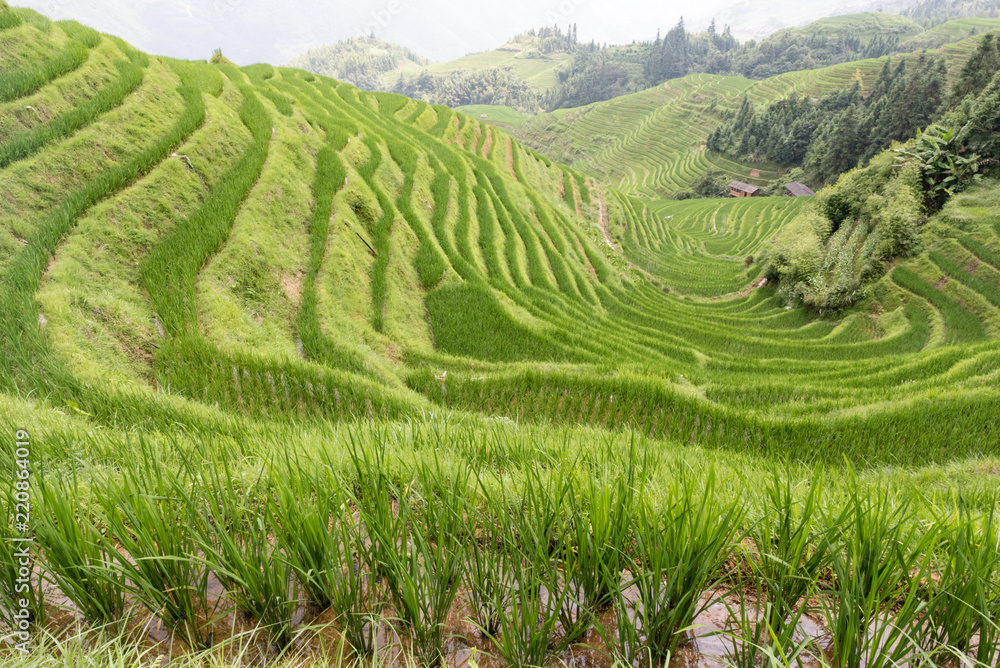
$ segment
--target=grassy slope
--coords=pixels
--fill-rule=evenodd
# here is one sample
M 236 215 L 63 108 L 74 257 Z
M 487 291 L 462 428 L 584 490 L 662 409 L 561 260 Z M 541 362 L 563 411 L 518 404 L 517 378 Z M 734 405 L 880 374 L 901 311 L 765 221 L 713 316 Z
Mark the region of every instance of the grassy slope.
M 858 35 L 864 44 L 875 36 L 880 34 L 884 36 L 899 35 L 903 38 L 914 35 L 922 31 L 921 27 L 909 19 L 897 14 L 878 12 L 865 12 L 863 13 L 828 17 L 819 19 L 799 28 L 787 29 L 791 32 L 810 36 L 812 35 L 833 37 L 847 34 Z
M 662 196 L 690 186 L 709 168 L 726 176 L 761 185 L 780 179 L 779 170 L 768 164 L 741 164 L 720 155 L 713 155 L 703 148 L 704 139 L 723 119 L 723 113 L 735 111 L 744 95 L 761 105 L 792 94 L 820 96 L 860 81 L 864 89 L 875 79 L 885 59 L 867 59 L 814 70 L 788 73 L 760 81 L 696 73 L 641 92 L 575 109 L 558 111 L 527 119 L 513 130 L 516 137 L 549 157 L 566 163 L 592 177 L 602 179 L 621 189 L 646 196 Z M 972 52 L 979 37 L 965 37 L 953 44 L 939 45 L 936 52 L 946 56 L 951 71 L 955 72 Z M 981 32 L 990 29 L 993 21 L 974 19 Z
M 906 263 L 878 288 L 879 312 L 831 321 L 788 310 L 769 289 L 750 290 L 758 270 L 752 261 L 804 204 L 799 200 L 660 202 L 633 198 L 530 152 L 480 119 L 389 94 L 372 94 L 292 69 L 218 67 L 149 58 L 136 94 L 1 171 L 4 295 L 12 307 L 5 319 L 3 383 L 9 391 L 41 393 L 53 406 L 74 405 L 106 424 L 194 422 L 202 403 L 234 416 L 305 419 L 414 414 L 438 404 L 470 411 L 611 427 L 632 426 L 651 436 L 813 459 L 942 460 L 953 452 L 987 452 L 997 425 L 989 410 L 997 333 L 995 230 L 981 221 L 927 255 Z M 707 97 L 836 85 L 843 68 L 758 83 L 698 75 L 582 112 L 568 112 L 559 120 L 609 146 L 594 162 L 618 160 L 640 191 L 666 179 L 695 179 L 708 157 L 690 147 L 707 121 L 697 113 Z M 671 99 L 687 111 L 687 135 L 675 128 L 650 175 L 636 170 L 671 106 L 638 104 Z M 7 37 L 10 51 L 59 51 L 68 39 L 61 26 L 18 28 Z M 620 145 L 588 124 L 600 114 L 633 131 Z M 108 37 L 88 47 L 92 57 L 66 79 L 106 67 Z M 967 245 L 983 250 L 973 279 L 942 281 L 943 274 L 972 264 Z M 33 94 L 57 98 L 67 84 L 58 76 Z M 688 150 L 684 161 L 671 161 L 677 146 Z

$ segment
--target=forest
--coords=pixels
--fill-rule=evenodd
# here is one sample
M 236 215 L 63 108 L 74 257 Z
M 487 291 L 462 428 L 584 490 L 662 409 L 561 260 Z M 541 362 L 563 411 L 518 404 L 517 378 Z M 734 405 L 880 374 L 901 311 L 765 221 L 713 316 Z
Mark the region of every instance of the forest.
M 757 109 L 745 98 L 735 115 L 710 134 L 705 144 L 711 150 L 754 162 L 774 163 L 785 168 L 802 167 L 810 181 L 817 185 L 830 182 L 859 163 L 866 163 L 894 142 L 904 141 L 939 118 L 941 114 L 980 93 L 1000 64 L 1000 54 L 994 34 L 986 34 L 963 69 L 951 92 L 947 90 L 944 59 L 921 54 L 913 58 L 886 61 L 870 93 L 864 96 L 857 82 L 850 88 L 816 99 L 795 96 L 779 100 Z

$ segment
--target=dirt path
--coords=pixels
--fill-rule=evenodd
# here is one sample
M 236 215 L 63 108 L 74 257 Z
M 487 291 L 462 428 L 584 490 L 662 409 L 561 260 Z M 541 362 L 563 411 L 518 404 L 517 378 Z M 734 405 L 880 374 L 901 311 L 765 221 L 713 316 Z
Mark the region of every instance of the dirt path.
M 517 175 L 514 168 L 513 149 L 512 139 L 508 136 L 506 144 L 507 152 L 507 166 L 510 172 L 512 177 L 517 180 Z
M 761 278 L 745 288 L 744 290 L 739 293 L 739 297 L 746 297 L 755 289 L 765 286 L 769 282 L 765 276 Z
M 479 142 L 482 132 L 480 124 L 478 122 L 474 122 L 474 130 L 472 139 L 468 148 L 475 154 L 476 148 L 479 144 Z
M 614 245 L 610 237 L 607 216 L 606 205 L 603 193 L 604 192 L 598 191 L 599 205 L 599 224 L 601 232 L 606 243 L 610 248 L 616 252 L 620 252 Z
M 491 128 L 487 127 L 486 132 L 487 135 L 483 146 L 482 156 L 485 160 L 489 158 L 489 152 L 492 146 L 493 140 L 493 133 Z

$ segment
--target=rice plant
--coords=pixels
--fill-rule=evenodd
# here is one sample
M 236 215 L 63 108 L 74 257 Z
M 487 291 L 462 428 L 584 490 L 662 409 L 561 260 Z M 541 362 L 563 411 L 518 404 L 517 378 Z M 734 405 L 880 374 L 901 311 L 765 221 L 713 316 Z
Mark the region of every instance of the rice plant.
M 5 480 L 0 482 L 6 486 L 0 494 L 0 621 L 9 630 L 19 629 L 23 620 L 30 628 L 44 626 L 45 618 L 44 597 L 41 580 L 34 568 L 36 562 L 33 544 L 23 539 L 28 537 L 22 532 L 15 532 L 18 504 Z M 22 608 L 27 612 L 27 619 L 20 617 Z
M 104 492 L 100 500 L 104 524 L 130 558 L 120 562 L 120 567 L 137 601 L 194 649 L 206 649 L 212 645 L 212 636 L 205 628 L 215 612 L 208 595 L 208 568 L 199 556 L 200 544 L 192 528 L 198 516 L 197 491 L 187 479 L 177 476 L 159 463 L 144 442 L 136 448 L 139 457 L 135 467 L 123 470 L 121 478 L 104 480 L 101 485 Z
M 291 459 L 272 473 L 276 491 L 271 507 L 282 534 L 280 541 L 285 556 L 309 602 L 318 609 L 332 609 L 337 625 L 352 652 L 359 656 L 369 656 L 375 653 L 376 630 L 383 603 L 381 587 L 377 577 L 373 549 L 374 543 L 364 533 L 360 523 L 353 518 L 348 497 L 341 483 L 330 475 L 328 468 L 311 469 L 306 462 Z
M 798 657 L 808 645 L 795 640 L 799 620 L 809 612 L 808 602 L 816 584 L 830 560 L 829 543 L 822 537 L 819 522 L 819 509 L 822 499 L 824 475 L 818 470 L 806 483 L 804 498 L 800 500 L 789 472 L 774 471 L 764 485 L 763 492 L 764 502 L 760 517 L 751 525 L 747 537 L 753 548 L 746 559 L 750 568 L 749 583 L 741 576 L 735 585 L 740 601 L 739 613 L 734 615 L 740 634 L 736 641 L 733 660 L 738 666 L 755 667 L 768 656 Z M 748 599 L 747 589 L 756 593 Z
M 486 511 L 469 506 L 464 514 L 465 524 L 461 531 L 469 538 L 465 549 L 466 563 L 462 571 L 462 582 L 465 592 L 464 596 L 471 609 L 472 620 L 485 637 L 495 637 L 500 628 L 501 618 L 507 609 L 514 586 L 514 566 L 516 559 L 509 550 L 502 519 L 491 515 Z
M 942 661 L 946 661 L 952 652 L 971 653 L 979 664 L 992 665 L 1000 654 L 1000 632 L 996 617 L 1000 595 L 996 577 L 1000 569 L 1000 551 L 998 547 L 998 524 L 995 505 L 991 506 L 981 520 L 973 512 L 965 499 L 959 498 L 948 514 L 940 510 L 936 522 L 948 528 L 940 538 L 940 544 L 935 547 L 935 573 L 926 581 L 928 602 L 918 626 L 922 649 L 927 652 L 940 652 Z
M 121 558 L 111 541 L 85 512 L 81 504 L 81 492 L 77 479 L 56 478 L 51 480 L 41 479 L 35 489 L 39 498 L 35 529 L 45 578 L 58 588 L 92 626 L 113 628 L 123 623 L 127 610 L 127 585 L 120 566 Z
M 459 475 L 450 481 L 443 477 L 439 462 L 422 464 L 416 471 L 425 499 L 419 506 L 411 497 L 399 497 L 402 528 L 398 550 L 389 551 L 385 574 L 388 591 L 396 613 L 405 623 L 412 638 L 415 654 L 420 664 L 434 668 L 442 663 L 444 656 L 444 624 L 451 609 L 461 581 L 465 558 L 461 534 L 464 508 L 463 493 L 467 487 L 467 480 Z M 384 536 L 376 533 L 373 538 L 385 543 L 395 540 L 394 535 Z
M 655 658 L 663 659 L 675 653 L 696 616 L 710 604 L 704 597 L 709 585 L 729 559 L 734 550 L 733 538 L 741 518 L 738 501 L 721 502 L 716 496 L 714 471 L 709 471 L 703 490 L 695 490 L 685 476 L 673 481 L 666 506 L 662 509 L 651 508 L 648 502 L 638 504 L 635 520 L 635 570 L 631 584 L 636 586 L 641 613 L 635 621 L 640 624 L 648 647 Z
M 635 498 L 641 495 L 634 454 L 624 471 L 618 474 L 613 482 L 598 481 L 592 478 L 585 482 L 582 494 L 569 494 L 570 512 L 568 543 L 577 565 L 577 576 L 581 581 L 585 604 L 596 612 L 607 608 L 620 594 L 623 573 L 629 565 L 628 552 L 631 541 L 632 520 Z
M 256 485 L 244 490 L 237 487 L 229 467 L 224 464 L 217 468 L 198 470 L 198 475 L 206 481 L 204 490 L 208 498 L 194 522 L 194 532 L 205 564 L 215 573 L 240 612 L 258 621 L 272 644 L 281 650 L 291 642 L 292 617 L 298 605 L 298 589 L 293 569 L 282 552 L 276 534 L 280 527 L 271 508 L 259 505 L 251 494 Z
M 821 598 L 823 610 L 832 638 L 832 667 L 837 668 L 879 668 L 898 664 L 905 659 L 923 655 L 918 640 L 926 604 L 923 598 L 924 583 L 931 577 L 933 548 L 938 539 L 939 529 L 936 525 L 926 526 L 914 519 L 911 495 L 896 497 L 883 489 L 863 492 L 855 485 L 849 490 L 844 512 L 829 519 L 830 529 L 825 533 L 834 579 L 829 591 Z
M 564 600 L 558 591 L 549 591 L 541 586 L 537 567 L 533 562 L 539 555 L 519 553 L 516 545 L 512 544 L 507 549 L 512 549 L 517 557 L 509 562 L 513 587 L 502 600 L 497 600 L 494 605 L 497 609 L 503 602 L 510 606 L 500 615 L 498 632 L 492 636 L 494 652 L 506 666 L 542 666 L 549 657 L 560 648 L 560 644 L 553 646 L 553 639 Z

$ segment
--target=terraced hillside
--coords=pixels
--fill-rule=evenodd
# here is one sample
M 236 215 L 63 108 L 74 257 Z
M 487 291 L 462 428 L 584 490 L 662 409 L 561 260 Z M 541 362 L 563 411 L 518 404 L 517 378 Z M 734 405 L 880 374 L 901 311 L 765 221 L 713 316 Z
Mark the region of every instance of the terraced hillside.
M 778 180 L 778 168 L 768 164 L 744 164 L 706 150 L 704 140 L 724 119 L 724 113 L 734 113 L 745 95 L 755 104 L 765 104 L 792 95 L 818 97 L 852 85 L 857 80 L 865 91 L 875 80 L 886 58 L 850 62 L 819 69 L 788 73 L 760 81 L 706 74 L 693 74 L 641 92 L 582 107 L 534 116 L 515 126 L 507 125 L 519 140 L 553 159 L 569 165 L 590 177 L 601 180 L 625 191 L 651 197 L 664 197 L 690 186 L 709 169 L 725 176 L 762 186 Z M 956 73 L 975 49 L 979 35 L 949 43 L 930 53 L 940 53 L 946 58 L 950 72 Z M 980 32 L 992 30 L 992 19 L 967 19 L 968 24 L 978 25 Z M 961 26 L 952 26 L 958 36 L 964 35 Z
M 371 94 L 296 70 L 197 64 L 150 58 L 75 24 L 51 24 L 26 13 L 30 20 L 4 30 L 6 80 L 31 82 L 7 94 L 4 123 L 12 151 L 0 175 L 3 181 L 4 385 L 10 391 L 42 394 L 105 421 L 129 421 L 139 411 L 174 420 L 199 404 L 238 414 L 302 419 L 415 414 L 437 404 L 491 414 L 637 428 L 660 437 L 838 460 L 843 453 L 893 460 L 900 450 L 873 446 L 872 430 L 918 459 L 934 460 L 950 449 L 973 452 L 995 441 L 996 307 L 996 233 L 985 216 L 955 242 L 898 268 L 877 290 L 880 312 L 827 321 L 790 309 L 768 288 L 756 289 L 759 254 L 803 205 L 800 200 L 653 202 L 608 189 L 532 153 L 477 119 L 389 94 Z M 679 83 L 691 99 L 724 85 L 718 78 L 694 77 Z M 664 173 L 697 174 L 700 153 L 677 165 L 663 155 Z M 979 274 L 943 282 L 936 272 L 969 266 L 975 255 Z M 644 125 L 630 141 L 642 146 Z
M 696 665 L 706 656 L 747 666 L 795 647 L 838 666 L 886 666 L 950 651 L 994 665 L 1000 646 L 996 477 L 1000 467 L 1000 183 L 986 182 L 951 200 L 924 228 L 923 250 L 895 266 L 849 315 L 822 318 L 792 307 L 759 277 L 761 254 L 807 206 L 801 199 L 671 201 L 637 197 L 544 158 L 476 118 L 390 94 L 375 94 L 294 69 L 179 61 L 140 53 L 116 38 L 0 4 L 0 625 L 0 660 L 22 668 L 48 664 L 129 665 L 166 659 L 179 665 L 382 665 L 565 665 L 572 661 Z M 844 224 L 834 239 L 849 258 L 869 232 Z M 682 86 L 721 86 L 696 76 Z

